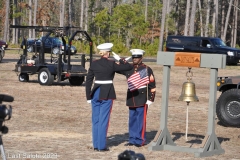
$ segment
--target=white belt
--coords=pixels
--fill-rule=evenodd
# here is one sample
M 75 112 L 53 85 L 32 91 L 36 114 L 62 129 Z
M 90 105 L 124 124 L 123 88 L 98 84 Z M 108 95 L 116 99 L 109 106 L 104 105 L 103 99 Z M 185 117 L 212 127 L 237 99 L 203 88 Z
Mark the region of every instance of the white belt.
M 95 83 L 100 84 L 110 84 L 114 82 L 111 80 L 106 80 L 102 81 L 100 80 L 96 80 Z
M 146 87 L 146 86 L 142 86 L 137 89 L 147 88 Z

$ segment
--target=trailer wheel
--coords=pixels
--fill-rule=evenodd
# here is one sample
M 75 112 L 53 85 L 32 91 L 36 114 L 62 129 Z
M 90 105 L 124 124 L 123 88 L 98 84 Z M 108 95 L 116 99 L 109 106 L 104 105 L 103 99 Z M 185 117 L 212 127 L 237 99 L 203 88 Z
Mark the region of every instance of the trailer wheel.
M 47 68 L 42 68 L 39 72 L 38 77 L 38 81 L 40 85 L 52 85 L 52 84 L 54 80 L 54 74 L 53 76 Z
M 218 118 L 223 125 L 227 126 L 231 126 L 235 127 L 240 126 L 240 90 L 238 89 L 231 89 L 226 91 L 221 94 L 217 101 L 216 109 L 216 113 Z
M 70 77 L 69 80 L 70 84 L 75 86 L 79 86 L 83 83 L 84 79 L 84 77 L 83 76 L 77 77 L 79 76 L 73 76 L 75 77 Z
M 26 73 L 23 73 L 19 74 L 19 81 L 22 82 L 28 82 L 29 80 L 29 75 Z

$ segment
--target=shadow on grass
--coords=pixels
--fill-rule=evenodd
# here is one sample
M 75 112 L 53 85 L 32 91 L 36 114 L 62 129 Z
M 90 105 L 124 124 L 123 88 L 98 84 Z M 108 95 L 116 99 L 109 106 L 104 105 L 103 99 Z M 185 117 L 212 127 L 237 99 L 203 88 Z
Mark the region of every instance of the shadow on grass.
M 228 128 L 240 128 L 240 126 L 228 126 L 224 125 L 221 121 L 218 121 L 217 124 L 223 127 Z
M 110 136 L 107 137 L 107 145 L 108 147 L 117 146 L 123 143 L 126 144 L 124 143 L 128 143 L 129 135 L 128 133 L 123 133 L 125 134 L 118 134 Z M 149 131 L 151 132 L 146 132 L 146 140 L 145 144 L 148 145 L 154 138 L 157 132 L 158 131 Z
M 195 139 L 185 142 L 187 143 L 192 143 L 201 144 L 203 140 L 205 137 L 204 135 L 194 134 L 189 134 L 186 136 L 195 138 Z M 171 139 L 174 141 L 178 140 L 179 139 L 184 136 L 185 136 L 185 133 L 182 133 L 174 132 L 171 134 L 175 136 Z M 230 139 L 231 138 L 217 137 L 220 144 L 224 141 L 229 141 Z
M 107 145 L 108 147 L 117 146 L 123 143 L 125 144 L 128 143 L 129 135 L 128 133 L 123 133 L 125 134 L 118 134 L 110 136 L 107 137 Z M 188 134 L 188 137 L 192 137 L 193 138 L 192 140 L 185 142 L 188 143 L 202 144 L 202 143 L 205 137 L 204 135 L 194 134 Z M 151 132 L 146 132 L 146 140 L 145 144 L 147 145 L 151 143 L 151 142 L 155 137 L 157 133 L 157 131 L 149 131 Z M 173 132 L 172 135 L 173 135 L 172 140 L 175 141 L 176 141 L 182 137 L 185 136 L 185 133 Z M 220 144 L 225 141 L 229 141 L 230 139 L 231 138 L 217 137 Z
M 67 81 L 57 82 L 53 82 L 53 84 L 51 85 L 42 85 L 40 86 L 47 86 L 45 87 L 50 86 L 63 86 L 78 87 L 85 87 L 85 82 L 83 82 L 83 84 L 79 86 L 76 86 L 72 85 L 66 80 Z M 39 84 L 38 80 L 30 80 L 27 82 L 18 82 L 21 83 L 29 83 L 34 84 L 35 83 L 40 85 L 41 84 Z

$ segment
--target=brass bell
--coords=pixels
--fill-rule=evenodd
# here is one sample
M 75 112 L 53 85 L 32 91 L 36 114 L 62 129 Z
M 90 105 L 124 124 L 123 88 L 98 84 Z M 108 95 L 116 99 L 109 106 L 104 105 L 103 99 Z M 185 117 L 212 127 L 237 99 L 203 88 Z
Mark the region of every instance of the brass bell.
M 182 88 L 182 92 L 178 100 L 179 101 L 186 101 L 188 103 L 192 101 L 199 101 L 198 97 L 196 95 L 195 87 L 195 83 L 188 81 L 186 82 L 184 82 Z

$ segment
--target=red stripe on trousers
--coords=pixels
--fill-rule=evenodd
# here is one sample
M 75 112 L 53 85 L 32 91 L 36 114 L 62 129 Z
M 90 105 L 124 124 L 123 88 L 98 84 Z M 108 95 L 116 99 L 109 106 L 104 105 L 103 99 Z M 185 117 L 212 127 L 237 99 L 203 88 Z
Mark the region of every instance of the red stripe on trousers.
M 146 121 L 147 107 L 148 107 L 145 103 L 144 108 L 144 114 L 143 123 L 142 134 L 141 138 L 142 136 L 142 139 L 144 139 L 144 137 L 146 129 Z M 144 145 L 145 141 L 143 141 L 142 144 L 143 145 Z

